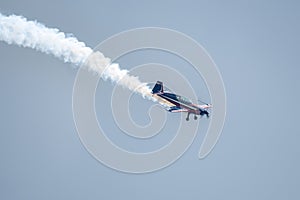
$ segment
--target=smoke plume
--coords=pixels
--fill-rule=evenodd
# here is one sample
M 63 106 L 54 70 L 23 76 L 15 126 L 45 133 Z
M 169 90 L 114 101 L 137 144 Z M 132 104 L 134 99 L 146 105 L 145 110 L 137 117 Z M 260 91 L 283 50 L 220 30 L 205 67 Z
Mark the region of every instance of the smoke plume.
M 109 80 L 115 83 L 139 94 L 149 99 L 154 100 L 151 95 L 151 89 L 146 84 L 141 82 L 138 78 L 129 74 L 127 70 L 121 69 L 117 63 L 111 63 L 110 59 L 106 57 L 100 52 L 94 52 L 82 42 L 78 41 L 75 37 L 69 36 L 55 28 L 48 28 L 42 24 L 35 21 L 28 21 L 25 17 L 15 15 L 5 16 L 0 13 L 0 41 L 3 41 L 7 43 L 34 49 L 41 52 L 52 55 L 66 62 L 79 66 L 83 64 L 89 70 L 101 76 L 105 80 Z

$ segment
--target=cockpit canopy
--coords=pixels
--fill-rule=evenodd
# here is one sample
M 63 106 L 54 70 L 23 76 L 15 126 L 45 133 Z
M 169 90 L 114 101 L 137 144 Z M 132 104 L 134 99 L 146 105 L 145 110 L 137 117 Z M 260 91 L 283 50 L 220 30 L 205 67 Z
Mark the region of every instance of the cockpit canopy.
M 188 104 L 191 104 L 192 103 L 191 100 L 183 96 L 177 95 L 176 94 L 176 99 L 177 97 L 178 101 Z

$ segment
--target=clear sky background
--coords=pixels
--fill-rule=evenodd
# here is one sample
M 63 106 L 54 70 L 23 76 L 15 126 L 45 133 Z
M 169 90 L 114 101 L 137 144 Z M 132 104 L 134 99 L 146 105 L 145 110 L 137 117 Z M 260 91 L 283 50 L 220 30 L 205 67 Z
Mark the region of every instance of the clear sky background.
M 136 1 L 84 1 L 77 3 L 70 1 L 11 1 L 0 1 L 0 12 L 7 15 L 17 14 L 42 23 L 49 27 L 56 27 L 65 32 L 71 33 L 92 48 L 108 37 L 121 31 L 144 26 L 155 26 L 175 29 L 190 36 L 203 45 L 212 57 L 219 68 L 225 84 L 227 96 L 227 116 L 222 136 L 212 153 L 205 160 L 198 160 L 197 156 L 203 135 L 198 136 L 189 150 L 172 166 L 154 173 L 139 175 L 121 173 L 107 168 L 94 159 L 83 147 L 76 132 L 72 114 L 72 90 L 77 70 L 50 56 L 31 50 L 0 43 L 0 199 L 150 199 L 295 199 L 299 199 L 300 167 L 299 89 L 300 15 L 300 3 L 296 1 L 154 1 L 147 3 Z M 148 54 L 144 52 L 121 62 L 125 68 L 129 69 L 131 64 L 140 64 Z M 166 55 L 166 60 L 176 69 L 181 70 L 172 57 Z M 163 54 L 148 52 L 159 60 L 164 60 Z M 199 80 L 193 78 L 193 72 L 186 70 L 186 75 L 191 77 L 191 82 Z M 126 139 L 123 145 L 131 148 Z M 138 113 L 142 116 L 147 113 Z

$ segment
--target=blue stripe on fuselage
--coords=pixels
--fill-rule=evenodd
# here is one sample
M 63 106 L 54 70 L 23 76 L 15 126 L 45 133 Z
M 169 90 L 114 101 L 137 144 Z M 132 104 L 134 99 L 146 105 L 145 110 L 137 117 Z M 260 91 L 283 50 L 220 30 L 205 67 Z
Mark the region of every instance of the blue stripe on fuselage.
M 184 102 L 179 99 L 180 96 L 181 98 L 181 96 L 171 93 L 161 93 L 163 94 L 159 94 L 157 95 L 164 99 L 168 101 L 177 106 L 185 108 L 192 110 L 199 110 L 199 108 L 197 107 L 195 107 L 191 104 L 193 103 L 188 102 Z

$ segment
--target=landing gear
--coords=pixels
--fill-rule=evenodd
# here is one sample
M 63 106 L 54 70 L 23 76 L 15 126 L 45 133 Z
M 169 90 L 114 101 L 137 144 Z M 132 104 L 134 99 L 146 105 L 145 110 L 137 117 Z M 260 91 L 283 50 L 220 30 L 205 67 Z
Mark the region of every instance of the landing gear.
M 189 117 L 191 113 L 188 113 L 186 119 L 186 121 L 189 121 Z M 194 120 L 197 120 L 198 118 L 195 114 L 194 116 Z
M 188 113 L 187 116 L 186 121 L 189 121 L 189 117 L 190 113 Z

